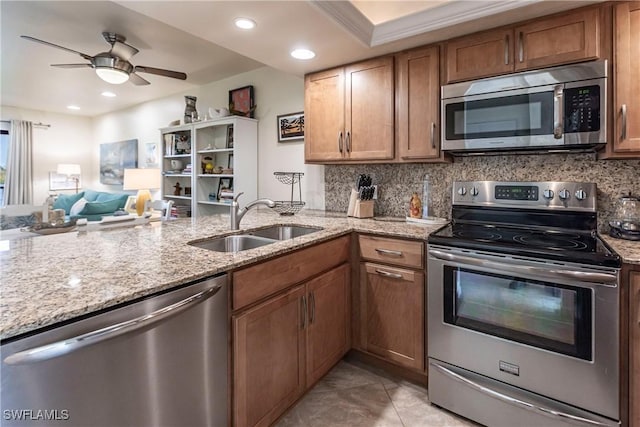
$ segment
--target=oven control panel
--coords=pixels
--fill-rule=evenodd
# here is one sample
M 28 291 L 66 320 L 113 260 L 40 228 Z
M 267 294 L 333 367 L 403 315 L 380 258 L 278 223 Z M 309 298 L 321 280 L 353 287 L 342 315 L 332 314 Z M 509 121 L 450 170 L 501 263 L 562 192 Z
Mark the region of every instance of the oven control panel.
M 514 182 L 492 181 L 456 181 L 453 187 L 453 205 L 511 207 L 515 207 L 535 209 L 564 209 L 596 212 L 596 183 L 566 182 Z

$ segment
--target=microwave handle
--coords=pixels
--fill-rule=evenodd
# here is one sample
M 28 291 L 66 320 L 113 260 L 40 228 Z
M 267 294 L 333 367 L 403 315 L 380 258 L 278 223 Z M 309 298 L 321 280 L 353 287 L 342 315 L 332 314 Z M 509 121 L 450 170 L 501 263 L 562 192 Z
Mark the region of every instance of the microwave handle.
M 563 136 L 563 130 L 564 126 L 563 122 L 564 114 L 563 86 L 564 85 L 558 85 L 554 87 L 554 139 L 561 139 Z

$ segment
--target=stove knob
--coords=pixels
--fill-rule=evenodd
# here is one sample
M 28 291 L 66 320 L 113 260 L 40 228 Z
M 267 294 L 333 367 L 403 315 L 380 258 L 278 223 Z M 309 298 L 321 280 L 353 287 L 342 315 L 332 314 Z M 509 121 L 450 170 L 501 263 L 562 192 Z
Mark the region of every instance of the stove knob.
M 563 200 L 565 200 L 569 199 L 570 195 L 569 191 L 566 189 L 561 189 L 559 193 L 559 198 Z
M 460 187 L 457 192 L 458 194 L 462 196 L 466 195 L 467 191 L 465 187 Z
M 581 189 L 580 189 L 576 191 L 575 196 L 578 200 L 582 200 L 586 199 L 587 195 L 585 191 Z
M 543 196 L 545 199 L 549 199 L 549 200 L 553 199 L 555 194 L 553 190 L 549 189 L 547 189 L 543 191 Z
M 479 194 L 479 190 L 475 187 L 472 187 L 470 191 L 471 195 L 475 197 L 476 196 Z

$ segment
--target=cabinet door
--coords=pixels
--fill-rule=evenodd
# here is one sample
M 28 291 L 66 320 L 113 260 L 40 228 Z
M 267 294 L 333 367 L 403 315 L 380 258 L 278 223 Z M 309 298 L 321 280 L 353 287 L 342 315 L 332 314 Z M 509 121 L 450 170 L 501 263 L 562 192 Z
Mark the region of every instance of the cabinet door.
M 425 367 L 425 328 L 424 274 L 420 272 L 390 267 L 379 264 L 361 263 L 360 271 L 361 327 L 362 340 L 365 350 L 402 365 L 423 371 Z
M 307 287 L 308 313 L 307 348 L 307 385 L 313 384 L 328 372 L 334 364 L 338 362 L 349 348 L 349 288 L 350 271 L 349 264 L 342 265 L 308 282 Z
M 346 67 L 345 75 L 346 82 L 345 111 L 345 128 L 346 136 L 345 143 L 346 155 L 349 160 L 393 159 L 394 155 L 394 83 L 393 56 L 374 59 Z
M 572 12 L 553 18 L 537 20 L 531 23 L 515 28 L 516 45 L 515 54 L 515 67 L 516 71 L 594 59 L 599 58 L 599 9 L 589 9 L 578 12 Z
M 637 402 L 640 402 L 640 272 L 630 272 L 630 311 L 629 326 L 630 332 L 629 337 L 630 341 L 629 345 L 630 349 L 630 363 L 629 367 L 630 383 L 629 408 L 630 410 L 629 423 L 631 427 L 640 427 L 640 407 Z
M 439 79 L 439 51 L 437 47 L 416 50 L 397 55 L 397 113 L 396 134 L 399 147 L 400 160 L 407 161 L 422 159 L 438 158 L 440 153 L 438 133 L 440 88 Z
M 345 115 L 344 111 L 344 70 L 343 67 L 307 75 L 305 79 L 305 161 L 314 161 L 338 160 L 343 158 L 345 148 L 344 119 Z
M 513 29 L 502 29 L 489 31 L 457 39 L 446 43 L 447 77 L 447 82 L 451 82 L 491 76 L 513 72 Z
M 299 286 L 286 293 L 242 314 L 232 317 L 234 345 L 233 410 L 234 426 L 268 426 L 303 393 L 305 385 L 304 372 L 304 357 L 305 349 L 304 326 L 306 319 L 304 286 Z
M 615 5 L 614 50 L 615 59 L 614 72 L 614 108 L 615 126 L 613 142 L 613 151 L 627 153 L 634 152 L 640 154 L 640 2 L 636 2 L 624 3 Z

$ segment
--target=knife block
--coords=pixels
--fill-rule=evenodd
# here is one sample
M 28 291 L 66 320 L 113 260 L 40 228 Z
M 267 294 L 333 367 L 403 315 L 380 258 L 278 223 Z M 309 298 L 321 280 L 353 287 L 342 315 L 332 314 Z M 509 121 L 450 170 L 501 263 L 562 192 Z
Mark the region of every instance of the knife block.
M 373 212 L 374 200 L 362 200 L 358 199 L 358 192 L 352 189 L 350 196 L 349 204 L 347 214 L 347 216 L 351 217 L 362 218 L 373 218 Z
M 356 200 L 356 202 L 353 217 L 360 218 L 373 218 L 373 214 L 374 202 L 373 200 Z

